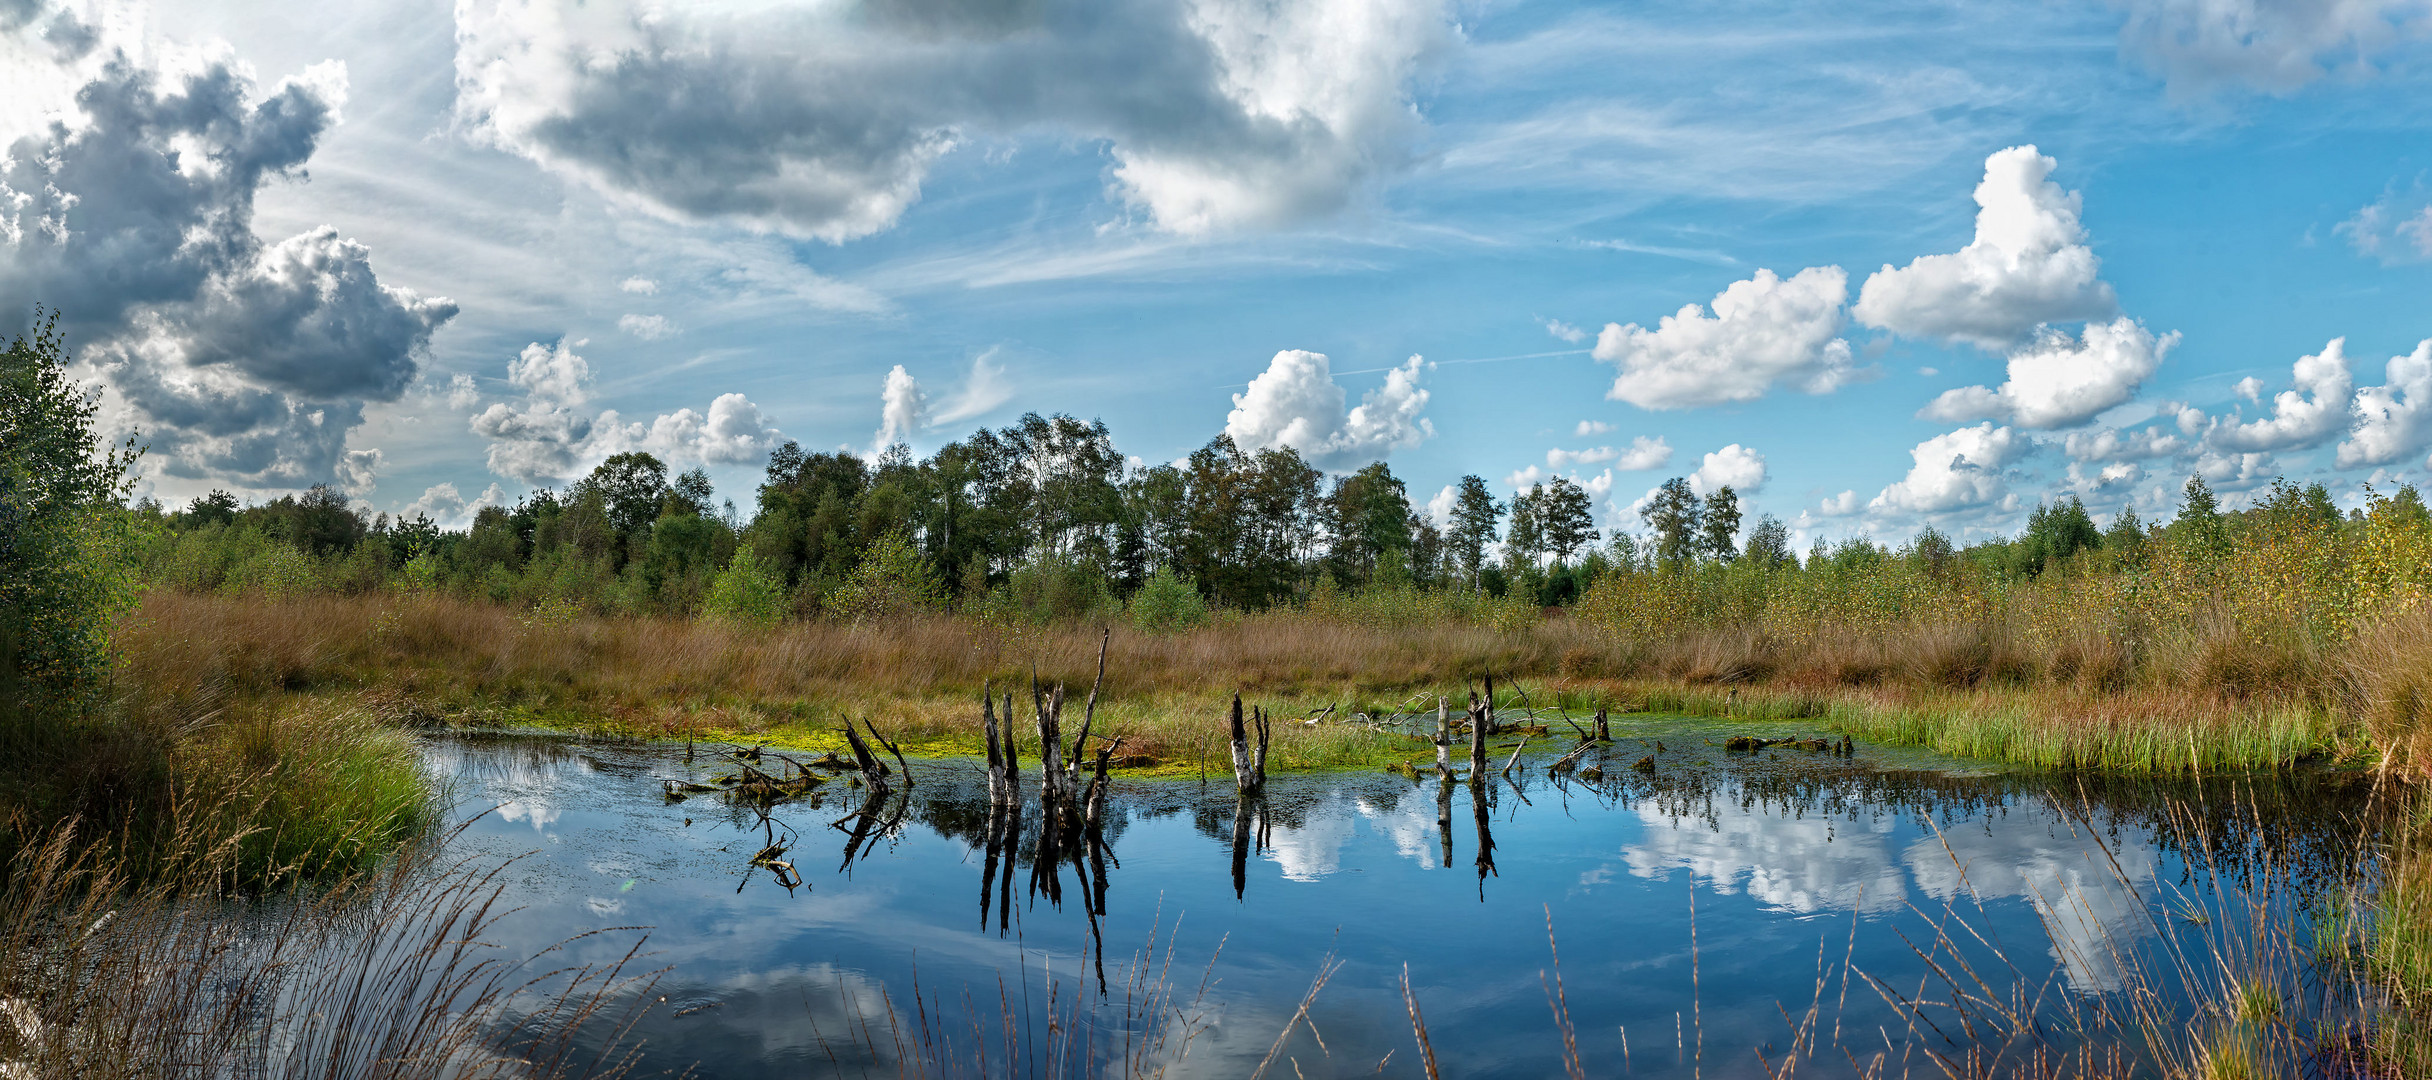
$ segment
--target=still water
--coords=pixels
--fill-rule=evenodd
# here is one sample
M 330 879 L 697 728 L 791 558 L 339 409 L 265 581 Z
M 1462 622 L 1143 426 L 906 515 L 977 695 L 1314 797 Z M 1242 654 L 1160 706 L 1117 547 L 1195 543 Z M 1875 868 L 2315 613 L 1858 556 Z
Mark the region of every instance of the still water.
M 2171 996 L 2172 956 L 2203 953 L 2242 923 L 2249 898 L 2289 911 L 2354 860 L 2361 793 L 2332 777 L 2216 779 L 2165 786 L 1991 773 L 1963 762 L 1860 747 L 1853 758 L 1793 751 L 1725 753 L 1718 729 L 1654 720 L 1615 738 L 1594 783 L 1546 773 L 1547 755 L 1475 787 L 1377 773 L 1276 777 L 1263 803 L 1239 814 L 1229 778 L 1114 783 L 1100 851 L 1066 845 L 1042 863 L 1035 800 L 1018 834 L 993 845 L 984 769 L 970 762 L 912 762 L 913 786 L 868 819 L 842 775 L 818 798 L 759 812 L 707 794 L 670 802 L 663 784 L 732 770 L 713 750 L 516 736 L 450 738 L 429 755 L 466 814 L 491 810 L 450 841 L 459 855 L 514 859 L 499 944 L 527 954 L 594 927 L 645 927 L 660 997 L 637 1029 L 645 1073 L 691 1068 L 699 1077 L 877 1075 L 906 1053 L 1010 1075 L 1121 1073 L 1124 1060 L 1152 1059 L 1173 1076 L 1249 1076 L 1273 1050 L 1272 1076 L 1425 1075 L 1403 991 L 1405 974 L 1443 1076 L 1535 1078 L 1564 1072 L 1555 986 L 1591 1075 L 1762 1076 L 1795 1045 L 1824 1073 L 1937 1074 L 1928 1054 L 2039 1040 L 2064 1049 L 2081 1037 L 2057 1021 L 2140 988 Z M 1921 1023 L 1904 1002 L 1948 1002 L 1961 990 L 2047 1020 L 2040 1035 L 1994 1035 L 1935 1005 Z M 638 931 L 619 931 L 568 945 L 575 960 L 613 962 Z M 1139 1003 L 1161 985 L 1167 1040 L 1150 1050 Z M 800 882 L 749 862 L 774 840 Z M 1315 978 L 1330 970 L 1301 1024 L 1290 1024 Z

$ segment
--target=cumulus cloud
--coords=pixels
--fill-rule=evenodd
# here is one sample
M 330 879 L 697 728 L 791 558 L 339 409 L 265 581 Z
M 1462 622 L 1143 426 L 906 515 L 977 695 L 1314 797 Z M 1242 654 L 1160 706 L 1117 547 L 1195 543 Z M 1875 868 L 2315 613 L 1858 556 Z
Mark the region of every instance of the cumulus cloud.
M 2135 320 L 2122 318 L 2110 323 L 2088 323 L 2077 338 L 2045 327 L 2030 344 L 2012 353 L 2008 361 L 2008 381 L 1998 388 L 1974 386 L 1948 390 L 1920 412 L 1921 416 L 1955 422 L 1986 418 L 2000 419 L 2035 429 L 2071 428 L 2131 399 L 2180 339 L 2176 331 L 2157 337 Z
M 1903 479 L 1887 487 L 1868 504 L 1870 510 L 1880 512 L 1934 513 L 1995 503 L 2006 491 L 2005 469 L 2029 448 L 2029 443 L 2007 427 L 1996 427 L 1990 421 L 1932 437 L 1912 450 L 1913 467 Z
M 633 276 L 622 280 L 619 284 L 620 290 L 629 293 L 641 295 L 654 295 L 658 292 L 659 286 L 655 280 L 639 276 Z
M 2432 338 L 2419 343 L 2414 352 L 2389 359 L 2383 385 L 2358 388 L 2353 403 L 2354 426 L 2350 437 L 2337 447 L 2336 464 L 2341 468 L 2369 465 L 2388 465 L 2420 451 L 2432 436 L 2432 417 L 2426 407 L 2432 404 Z
M 927 415 L 927 400 L 924 391 L 903 365 L 897 364 L 889 371 L 882 384 L 880 425 L 873 439 L 873 453 L 908 439 L 911 433 L 923 425 Z
M 485 138 L 626 203 L 675 218 L 723 220 L 837 243 L 886 230 L 917 200 L 929 169 L 960 142 L 1032 133 L 1108 140 L 1111 196 L 1171 231 L 1188 234 L 1289 222 L 1333 210 L 1405 164 L 1420 121 L 1408 95 L 1423 63 L 1453 32 L 1442 0 L 1343 0 L 1279 5 L 1248 0 L 979 4 L 892 0 L 864 5 L 672 9 L 635 0 L 567 6 L 510 0 L 458 4 L 456 78 L 461 119 Z
M 616 452 L 645 451 L 676 465 L 707 463 L 734 464 L 760 462 L 782 435 L 744 394 L 730 393 L 714 398 L 706 415 L 685 407 L 646 421 L 626 421 L 612 408 L 591 416 L 582 407 L 589 396 L 592 369 L 574 349 L 584 342 L 561 340 L 555 344 L 531 343 L 508 363 L 508 382 L 524 393 L 520 403 L 497 402 L 471 417 L 470 430 L 490 441 L 486 458 L 493 473 L 532 483 L 563 482 L 577 477 Z
M 66 330 L 111 395 L 110 419 L 145 431 L 153 462 L 170 474 L 261 488 L 363 482 L 365 457 L 348 458 L 347 441 L 367 403 L 396 400 L 415 379 L 432 334 L 457 313 L 453 303 L 380 282 L 367 249 L 326 226 L 268 243 L 252 230 L 254 197 L 263 186 L 298 174 L 336 120 L 346 92 L 343 66 L 322 63 L 259 94 L 244 67 L 223 58 L 174 76 L 98 45 L 51 55 L 97 57 L 64 78 L 81 78 L 67 113 L 0 151 L 0 309 L 22 313 L 38 302 L 56 305 Z M 55 19 L 0 27 L 0 35 L 51 34 Z M 36 67 L 47 62 L 15 49 L 11 62 Z M 21 72 L 29 85 L 47 73 Z
M 2358 210 L 2356 214 L 2334 227 L 2361 254 L 2389 264 L 2432 258 L 2432 195 L 2419 180 L 2408 192 L 2388 191 L 2379 200 Z
M 1654 331 L 1634 324 L 1608 324 L 1599 335 L 1592 355 L 1620 369 L 1608 397 L 1650 409 L 1683 408 L 1757 399 L 1779 381 L 1811 394 L 1827 393 L 1857 378 L 1849 345 L 1839 338 L 1848 279 L 1838 266 L 1807 268 L 1785 281 L 1767 269 L 1728 287 L 1712 302 L 1712 314 L 1694 302 L 1661 319 Z
M 2428 13 L 2424 0 L 2328 0 L 2292 3 L 2279 0 L 2113 0 L 2128 13 L 2120 35 L 2123 50 L 2166 79 L 2174 97 L 2202 96 L 2234 85 L 2272 93 L 2287 93 L 2332 72 L 2368 72 L 2375 58 L 2404 39 L 2423 35 Z
M 1762 454 L 1735 443 L 1703 456 L 1700 467 L 1687 478 L 1693 492 L 1703 496 L 1728 485 L 1742 496 L 1760 490 L 1767 479 L 1767 462 Z
M 1323 469 L 1346 472 L 1398 450 L 1414 447 L 1434 433 L 1432 422 L 1420 415 L 1430 396 L 1418 384 L 1424 361 L 1415 355 L 1389 372 L 1384 385 L 1365 394 L 1360 405 L 1344 411 L 1347 394 L 1332 376 L 1327 355 L 1301 350 L 1286 350 L 1276 353 L 1267 370 L 1251 381 L 1245 393 L 1235 394 L 1224 432 L 1246 451 L 1287 445 Z
M 1453 523 L 1455 510 L 1458 504 L 1459 491 L 1454 485 L 1446 485 L 1426 503 L 1427 518 L 1439 528 L 1449 527 Z
M 2117 305 L 2112 288 L 2098 279 L 2099 261 L 2087 245 L 2079 220 L 2080 198 L 2047 179 L 2058 163 L 2030 145 L 2005 149 L 1990 156 L 1974 196 L 1979 208 L 1974 239 L 1957 253 L 1919 256 L 1906 267 L 1885 266 L 1867 279 L 1851 312 L 1864 325 L 1910 336 L 1969 342 L 1987 349 L 2002 349 L 2043 323 L 2108 317 Z
M 2070 433 L 2064 440 L 2064 448 L 2069 457 L 2078 461 L 2128 461 L 2177 456 L 2192 449 L 2188 440 L 2178 435 L 2148 427 L 2127 431 L 2110 428 Z
M 1857 493 L 1853 490 L 1845 490 L 1837 495 L 1827 497 L 1820 502 L 1817 512 L 1821 517 L 1845 517 L 1856 513 L 1860 505 Z
M 954 423 L 976 418 L 1000 407 L 1010 400 L 1014 391 L 1001 363 L 994 361 L 998 350 L 992 348 L 975 357 L 970 370 L 961 386 L 940 407 L 931 418 L 932 425 Z
M 1558 448 L 1547 451 L 1547 463 L 1549 467 L 1558 470 L 1569 469 L 1581 464 L 1596 464 L 1615 460 L 1621 452 L 1609 446 L 1603 446 L 1574 451 Z
M 480 394 L 475 380 L 470 373 L 458 373 L 450 377 L 447 390 L 446 403 L 448 408 L 459 411 L 471 408 L 479 402 Z
M 2295 388 L 2274 396 L 2270 415 L 2244 422 L 2241 413 L 2233 412 L 2229 417 L 2210 417 L 2203 423 L 2206 447 L 2220 453 L 2235 454 L 2280 451 L 2314 447 L 2343 432 L 2349 424 L 2351 375 L 2344 351 L 2344 338 L 2332 339 L 2320 353 L 2301 357 L 2292 367 Z M 2182 413 L 2182 428 L 2193 422 Z
M 424 516 L 442 528 L 459 529 L 465 528 L 482 508 L 507 505 L 509 498 L 500 484 L 494 482 L 469 502 L 453 482 L 443 482 L 425 489 L 421 496 L 396 510 L 396 517 L 402 521 Z
M 1670 463 L 1674 450 L 1662 436 L 1640 436 L 1634 438 L 1631 445 L 1616 459 L 1614 468 L 1624 471 L 1643 471 L 1661 468 Z
M 1581 420 L 1575 427 L 1573 433 L 1575 437 L 1584 438 L 1605 434 L 1614 430 L 1613 426 L 1606 422 L 1591 420 Z
M 628 313 L 619 318 L 618 328 L 622 331 L 644 340 L 653 341 L 662 340 L 678 333 L 679 329 L 663 315 L 653 314 L 648 315 Z

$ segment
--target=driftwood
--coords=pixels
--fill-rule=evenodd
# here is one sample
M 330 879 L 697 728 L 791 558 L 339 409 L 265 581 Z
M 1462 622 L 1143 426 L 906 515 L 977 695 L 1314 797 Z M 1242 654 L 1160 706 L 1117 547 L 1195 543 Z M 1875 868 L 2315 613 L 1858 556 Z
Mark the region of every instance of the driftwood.
M 888 786 L 886 765 L 877 757 L 869 745 L 856 730 L 848 716 L 842 728 L 857 767 L 872 792 L 884 791 Z
M 1508 776 L 1520 757 L 1524 752 L 1529 735 L 1523 735 L 1519 744 L 1515 747 L 1514 752 L 1501 772 L 1504 775 Z
M 1573 749 L 1547 767 L 1549 772 L 1560 772 L 1570 770 L 1576 766 L 1580 758 L 1597 745 L 1593 738 L 1582 741 Z

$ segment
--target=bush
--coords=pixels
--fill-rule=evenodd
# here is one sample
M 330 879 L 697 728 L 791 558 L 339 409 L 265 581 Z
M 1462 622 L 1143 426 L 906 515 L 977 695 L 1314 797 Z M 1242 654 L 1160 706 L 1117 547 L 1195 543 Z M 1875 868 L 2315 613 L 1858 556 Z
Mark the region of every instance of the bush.
M 937 608 L 942 601 L 942 586 L 919 552 L 899 533 L 884 536 L 873 545 L 845 583 L 827 598 L 827 609 L 840 617 L 856 621 L 886 618 Z
M 1016 570 L 1005 585 L 993 590 L 988 600 L 989 614 L 998 618 L 1019 618 L 1036 624 L 1085 619 L 1120 607 L 1111 594 L 1107 578 L 1093 567 L 1073 559 L 1051 556 L 1032 560 Z
M 1186 577 L 1169 568 L 1161 568 L 1148 578 L 1130 600 L 1129 614 L 1134 624 L 1141 630 L 1154 633 L 1175 633 L 1207 622 L 1208 608 L 1194 584 Z
M 787 605 L 783 583 L 764 560 L 749 548 L 745 547 L 737 550 L 730 565 L 716 576 L 702 608 L 702 616 L 759 624 L 773 623 L 782 616 Z
M 98 405 L 66 373 L 69 358 L 50 321 L 0 351 L 0 701 L 8 708 L 27 702 L 41 709 L 80 709 L 91 704 L 108 671 L 110 622 L 133 602 L 133 523 L 118 501 L 130 491 L 126 470 L 136 453 L 132 446 L 112 448 L 98 438 L 92 423 Z

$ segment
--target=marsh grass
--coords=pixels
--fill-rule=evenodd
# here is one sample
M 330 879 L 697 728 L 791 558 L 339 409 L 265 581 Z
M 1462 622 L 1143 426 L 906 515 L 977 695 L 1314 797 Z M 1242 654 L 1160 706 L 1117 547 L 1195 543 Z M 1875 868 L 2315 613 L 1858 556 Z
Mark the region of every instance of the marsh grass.
M 1384 714 L 1436 693 L 1460 701 L 1490 673 L 1500 680 L 1499 708 L 1556 709 L 1581 718 L 1600 708 L 1733 718 L 1814 720 L 1871 740 L 2023 765 L 2155 773 L 2278 768 L 2309 758 L 2359 758 L 2406 730 L 2414 703 L 2377 664 L 2346 678 L 2355 701 L 2390 700 L 2377 727 L 2337 700 L 2293 692 L 2254 695 L 2183 685 L 2108 686 L 2022 674 L 1955 684 L 1898 674 L 1949 670 L 1950 662 L 1858 663 L 1850 655 L 1899 653 L 1901 644 L 1833 645 L 1823 661 L 1784 669 L 1777 646 L 1742 633 L 1687 630 L 1660 651 L 1622 645 L 1588 619 L 1544 617 L 1501 627 L 1471 621 L 1351 619 L 1285 609 L 1251 616 L 1232 612 L 1176 634 L 1112 626 L 1101 714 L 1138 770 L 1195 774 L 1224 701 L 1235 690 L 1301 719 L 1334 705 L 1326 723 L 1280 725 L 1277 768 L 1374 768 L 1416 754 L 1416 741 L 1340 721 L 1357 713 Z M 555 617 L 433 594 L 232 598 L 155 591 L 123 630 L 122 679 L 173 701 L 221 693 L 230 701 L 326 709 L 344 707 L 407 724 L 534 725 L 634 737 L 754 739 L 825 751 L 842 716 L 874 720 L 919 753 L 978 753 L 976 699 L 982 687 L 1026 688 L 1031 676 L 1081 687 L 1093 678 L 1098 626 L 1005 624 L 936 613 L 862 622 L 791 621 L 775 625 L 563 612 Z M 2432 649 L 2432 629 L 2366 638 L 2385 650 Z M 1935 629 L 1914 651 L 1968 652 Z M 2432 662 L 2427 662 L 2422 702 L 2432 702 Z
M 248 857 L 239 838 L 151 851 L 152 863 L 137 870 L 69 823 L 19 851 L 0 890 L 0 1075 L 104 1079 L 171 1076 L 293 1078 L 540 1077 L 619 1076 L 631 1063 L 622 1038 L 646 1001 L 653 976 L 633 974 L 641 939 L 606 966 L 571 963 L 555 948 L 522 960 L 503 957 L 487 939 L 502 917 L 506 865 L 437 864 L 423 851 L 390 860 L 378 870 L 265 894 L 229 894 L 223 887 Z M 213 835 L 198 825 L 173 832 L 188 841 Z

